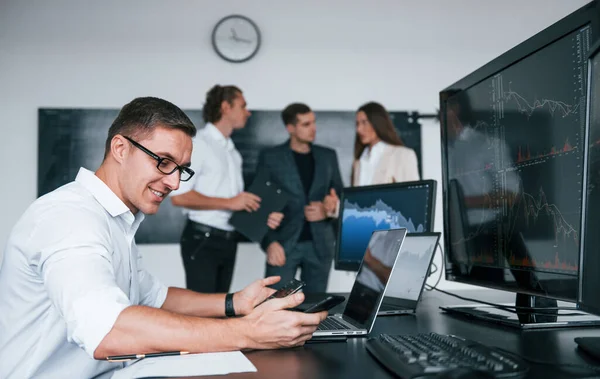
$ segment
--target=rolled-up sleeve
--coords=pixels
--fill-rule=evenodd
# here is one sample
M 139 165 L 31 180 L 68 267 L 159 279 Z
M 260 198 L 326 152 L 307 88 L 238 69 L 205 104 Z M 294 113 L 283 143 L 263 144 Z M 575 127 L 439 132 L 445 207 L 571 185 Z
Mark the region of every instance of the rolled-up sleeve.
M 115 268 L 121 262 L 112 262 L 121 257 L 113 254 L 111 231 L 105 218 L 82 208 L 70 207 L 62 207 L 59 219 L 56 211 L 51 210 L 43 213 L 38 218 L 38 225 L 32 233 L 32 240 L 36 241 L 33 249 L 40 253 L 29 263 L 36 265 L 50 301 L 65 323 L 67 340 L 80 346 L 92 357 L 96 349 L 105 336 L 110 332 L 121 312 L 131 304 L 129 297 L 117 283 Z M 61 223 L 54 220 L 60 219 Z
M 91 249 L 79 248 L 70 250 L 60 251 L 53 254 L 45 260 L 42 266 L 42 275 L 47 292 L 52 302 L 61 314 L 65 321 L 67 329 L 67 338 L 69 342 L 73 342 L 82 348 L 92 357 L 96 349 L 105 336 L 109 333 L 121 312 L 127 307 L 131 305 L 127 295 L 116 285 L 112 266 L 106 257 Z

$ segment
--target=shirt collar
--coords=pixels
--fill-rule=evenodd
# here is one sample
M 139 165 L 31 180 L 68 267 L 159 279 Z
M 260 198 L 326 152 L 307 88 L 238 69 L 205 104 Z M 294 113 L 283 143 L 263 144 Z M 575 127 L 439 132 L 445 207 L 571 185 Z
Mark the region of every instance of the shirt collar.
M 233 141 L 230 137 L 226 138 L 217 128 L 215 125 L 209 122 L 205 124 L 205 128 L 207 136 L 208 136 L 217 142 L 223 147 L 224 147 L 228 150 L 232 150 L 234 147 Z
M 106 210 L 112 217 L 123 215 L 125 220 L 131 225 L 137 227 L 144 220 L 144 213 L 138 212 L 134 217 L 130 210 L 116 194 L 99 178 L 92 172 L 82 167 L 81 167 L 75 180 L 90 192 L 94 197 Z
M 384 141 L 380 141 L 377 143 L 372 147 L 366 147 L 361 155 L 361 159 L 364 160 L 370 160 L 375 159 L 381 155 L 388 144 Z

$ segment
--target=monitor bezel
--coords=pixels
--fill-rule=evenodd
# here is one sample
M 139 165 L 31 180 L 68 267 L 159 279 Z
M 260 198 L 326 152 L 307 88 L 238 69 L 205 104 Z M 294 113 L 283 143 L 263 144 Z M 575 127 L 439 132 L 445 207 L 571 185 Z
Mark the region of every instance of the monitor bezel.
M 458 275 L 452 272 L 452 266 L 448 264 L 448 255 L 450 251 L 449 214 L 449 187 L 447 137 L 445 131 L 447 123 L 446 116 L 446 101 L 452 96 L 468 89 L 526 58 L 571 33 L 586 27 L 591 26 L 590 44 L 593 45 L 600 28 L 600 12 L 598 1 L 594 0 L 529 38 L 443 90 L 439 92 L 440 110 L 440 126 L 442 165 L 442 201 L 443 237 L 445 253 L 445 279 L 450 281 L 532 295 L 540 295 L 568 301 L 577 301 L 579 289 L 579 278 L 575 279 L 575 292 L 577 292 L 574 297 L 550 294 L 546 292 L 537 291 L 531 288 L 516 287 L 510 287 L 501 283 L 485 282 Z
M 578 294 L 577 303 L 579 308 L 586 312 L 600 314 L 600 309 L 590 305 L 589 303 L 585 303 L 583 297 L 583 291 L 585 252 L 585 232 L 588 209 L 587 210 L 588 193 L 586 189 L 588 180 L 588 174 L 589 164 L 588 157 L 590 146 L 590 134 L 591 94 L 592 87 L 591 82 L 593 68 L 592 61 L 600 52 L 600 39 L 591 47 L 587 62 L 587 80 L 588 78 L 587 94 L 586 115 L 584 143 L 584 153 L 583 164 L 584 170 L 583 177 L 584 189 L 582 192 L 582 209 L 581 228 L 579 273 L 578 284 Z
M 340 251 L 342 235 L 342 216 L 344 200 L 347 193 L 365 192 L 375 190 L 395 188 L 400 189 L 426 185 L 430 187 L 430 197 L 428 200 L 429 218 L 425 221 L 428 223 L 427 232 L 433 231 L 435 217 L 435 209 L 437 193 L 437 181 L 432 179 L 425 180 L 384 184 L 364 186 L 348 187 L 343 188 L 340 198 L 339 212 L 337 220 L 337 234 L 334 261 L 334 266 L 335 270 L 344 271 L 350 271 L 357 272 L 360 266 L 360 262 L 340 261 Z

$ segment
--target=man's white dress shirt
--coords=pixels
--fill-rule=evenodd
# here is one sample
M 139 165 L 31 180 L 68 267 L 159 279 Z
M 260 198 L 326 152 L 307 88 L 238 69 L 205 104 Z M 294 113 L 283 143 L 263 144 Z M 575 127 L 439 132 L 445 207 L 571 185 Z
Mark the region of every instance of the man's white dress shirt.
M 90 378 L 110 375 L 112 370 L 123 367 L 123 363 L 112 363 L 92 359 L 94 352 L 104 337 L 109 333 L 122 310 L 131 305 L 144 305 L 160 308 L 167 297 L 167 288 L 142 268 L 141 259 L 134 241 L 134 234 L 145 216 L 139 212 L 135 217 L 128 208 L 94 173 L 82 168 L 74 181 L 38 199 L 29 207 L 13 229 L 9 237 L 0 271 L 0 378 Z
M 207 123 L 204 128 L 200 130 L 194 140 L 194 145 L 191 162 L 195 174 L 188 182 L 181 182 L 180 188 L 171 195 L 179 195 L 192 190 L 209 197 L 231 198 L 236 196 L 244 190 L 244 182 L 242 172 L 242 158 L 231 138 L 227 138 L 211 123 Z M 190 220 L 224 230 L 231 231 L 235 228 L 228 223 L 233 212 L 226 210 L 192 210 L 183 208 L 183 212 Z

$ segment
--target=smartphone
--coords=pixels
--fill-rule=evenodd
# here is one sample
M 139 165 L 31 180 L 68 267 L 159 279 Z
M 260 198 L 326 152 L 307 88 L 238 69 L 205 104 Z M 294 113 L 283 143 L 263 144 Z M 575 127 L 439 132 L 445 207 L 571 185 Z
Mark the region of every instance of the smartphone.
M 293 279 L 285 285 L 270 296 L 261 303 L 261 304 L 269 300 L 276 298 L 282 298 L 296 293 L 300 291 L 306 284 L 302 281 L 297 280 Z
M 315 313 L 328 310 L 343 302 L 345 300 L 345 296 L 333 295 L 329 295 L 324 299 L 304 310 L 304 313 Z

